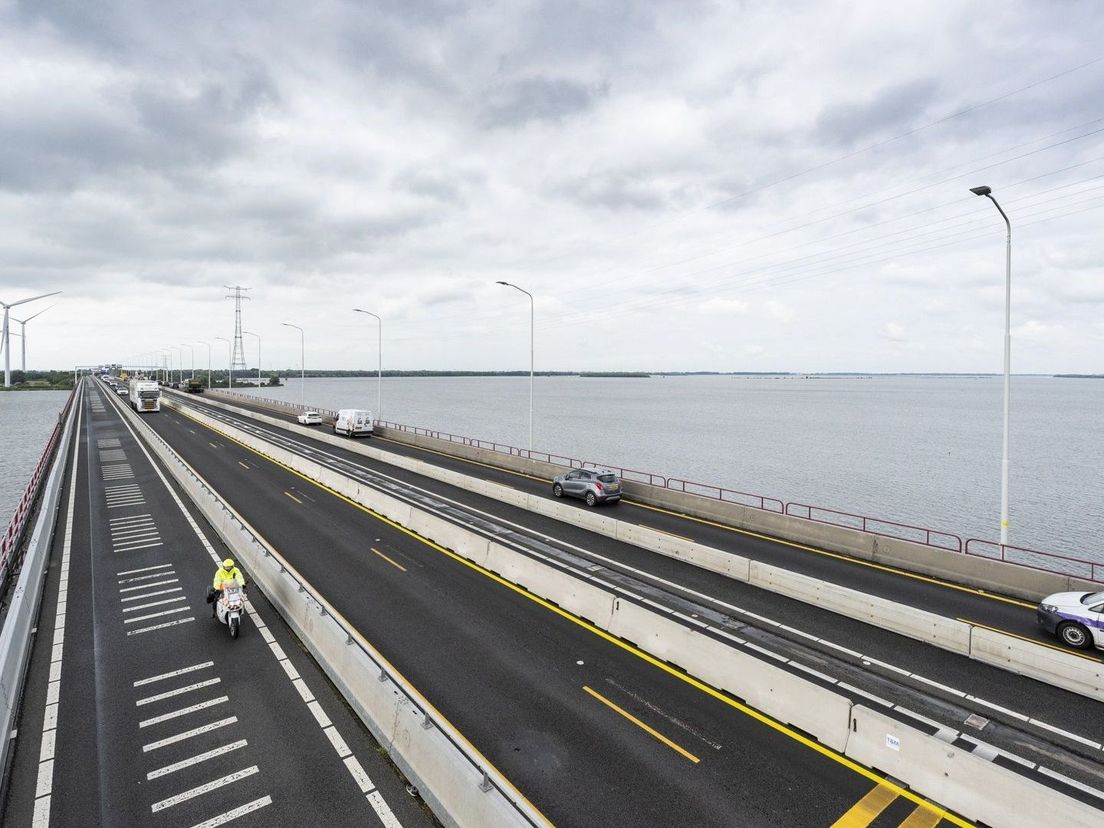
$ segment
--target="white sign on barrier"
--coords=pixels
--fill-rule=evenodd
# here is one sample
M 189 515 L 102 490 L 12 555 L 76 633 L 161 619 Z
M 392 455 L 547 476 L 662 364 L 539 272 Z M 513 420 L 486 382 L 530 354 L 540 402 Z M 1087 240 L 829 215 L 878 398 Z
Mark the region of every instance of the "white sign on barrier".
M 885 740 L 886 742 L 886 747 L 895 751 L 900 751 L 901 743 L 899 737 L 892 734 L 886 734 Z

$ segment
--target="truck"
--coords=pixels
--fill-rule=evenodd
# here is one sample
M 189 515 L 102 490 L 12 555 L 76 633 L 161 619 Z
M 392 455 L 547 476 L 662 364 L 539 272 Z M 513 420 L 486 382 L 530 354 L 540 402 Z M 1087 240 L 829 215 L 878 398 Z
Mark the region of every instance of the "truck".
M 343 434 L 350 437 L 363 436 L 371 437 L 373 433 L 373 421 L 371 412 L 366 410 L 350 409 L 340 409 L 337 414 L 333 428 L 334 434 Z
M 190 378 L 184 381 L 183 390 L 188 393 L 201 393 L 205 390 L 202 381 L 196 378 Z
M 131 379 L 129 383 L 129 402 L 137 412 L 159 412 L 161 394 L 160 387 L 157 382 L 151 380 Z

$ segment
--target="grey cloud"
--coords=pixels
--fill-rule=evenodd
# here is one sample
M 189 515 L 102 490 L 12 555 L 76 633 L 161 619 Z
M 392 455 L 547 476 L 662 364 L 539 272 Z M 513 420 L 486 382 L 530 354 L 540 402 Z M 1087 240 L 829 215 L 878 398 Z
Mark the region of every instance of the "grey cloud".
M 477 119 L 483 126 L 492 128 L 501 127 L 520 126 L 532 121 L 558 122 L 568 117 L 588 110 L 599 100 L 607 96 L 609 92 L 608 84 L 589 85 L 570 80 L 542 77 L 530 77 L 513 82 L 489 91 L 481 102 L 481 111 Z
M 594 173 L 557 184 L 549 190 L 555 196 L 588 206 L 616 210 L 627 208 L 644 211 L 660 211 L 668 206 L 668 196 L 656 185 L 623 172 Z
M 831 105 L 820 112 L 815 123 L 816 136 L 821 140 L 845 146 L 886 137 L 886 132 L 897 132 L 926 123 L 925 115 L 939 88 L 938 82 L 932 78 L 922 78 L 880 89 L 869 101 Z

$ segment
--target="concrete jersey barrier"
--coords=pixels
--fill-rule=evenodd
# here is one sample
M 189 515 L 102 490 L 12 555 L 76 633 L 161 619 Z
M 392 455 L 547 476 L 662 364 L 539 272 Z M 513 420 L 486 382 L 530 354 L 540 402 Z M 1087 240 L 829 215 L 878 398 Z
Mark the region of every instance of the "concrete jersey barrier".
M 627 639 L 657 659 L 677 663 L 690 674 L 746 700 L 753 708 L 811 734 L 830 749 L 887 773 L 962 814 L 994 826 L 1019 826 L 1026 813 L 1060 815 L 1066 825 L 1095 825 L 1101 818 L 1100 811 L 993 763 L 871 709 L 853 704 L 847 697 L 724 644 L 683 625 L 659 611 L 624 600 L 585 577 L 575 577 L 476 533 L 402 503 L 410 520 L 407 528 L 454 552 L 466 548 L 479 564 L 616 636 Z M 320 482 L 320 465 L 201 414 L 198 418 L 216 430 Z M 397 499 L 327 469 L 327 484 L 337 492 L 390 519 L 399 512 Z M 1025 786 L 1030 786 L 1029 806 L 1022 805 Z M 998 795 L 1008 789 L 1016 794 Z

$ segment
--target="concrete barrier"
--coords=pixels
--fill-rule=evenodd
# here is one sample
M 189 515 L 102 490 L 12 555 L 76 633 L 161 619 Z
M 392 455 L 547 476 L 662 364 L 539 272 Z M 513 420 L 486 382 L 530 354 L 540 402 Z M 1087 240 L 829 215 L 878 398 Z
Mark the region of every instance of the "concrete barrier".
M 685 626 L 660 611 L 621 599 L 593 584 L 491 541 L 487 546 L 486 566 L 507 579 L 616 635 L 634 642 L 640 649 L 746 701 L 750 707 L 812 735 L 822 743 L 860 763 L 890 775 L 951 809 L 994 826 L 1019 825 L 1027 813 L 1041 821 L 1044 816 L 1056 816 L 1070 826 L 1094 825 L 1101 812 L 995 764 L 850 701 L 847 697 L 722 643 Z M 479 547 L 457 536 L 469 530 L 412 510 L 412 518 L 424 536 L 447 548 Z M 388 496 L 367 490 L 365 505 L 379 512 L 374 498 Z M 1020 805 L 1027 798 L 1031 806 Z
M 982 628 L 974 627 L 972 633 L 971 657 L 982 662 L 1023 674 L 1077 693 L 1104 701 L 1104 664 L 1094 659 L 1088 659 Z
M 61 494 L 64 486 L 64 471 L 69 458 L 73 426 L 81 401 L 78 397 L 73 399 L 41 496 L 40 503 L 18 578 L 12 592 L 3 627 L 0 631 L 0 734 L 6 734 L 0 741 L 0 772 L 7 768 L 10 754 L 17 742 L 6 735 L 13 732 L 19 709 L 21 695 L 32 648 L 33 630 L 37 623 Z
M 862 705 L 852 707 L 852 728 L 845 753 L 859 763 L 906 782 L 914 789 L 970 819 L 996 828 L 1032 825 L 1056 825 L 1089 828 L 1102 824 L 1100 811 L 1058 792 L 1030 782 L 1026 777 L 964 749 L 954 746 Z
M 905 606 L 900 603 L 867 594 L 753 560 L 750 566 L 750 584 L 755 585 L 857 620 L 916 639 L 959 654 L 969 655 L 971 646 L 971 625 L 933 613 Z
M 375 648 L 361 637 L 243 518 L 236 513 L 137 416 L 126 408 L 118 407 L 234 554 L 313 655 L 403 773 L 411 780 L 444 826 L 479 828 L 486 826 L 544 826 L 549 824 L 477 751 L 459 749 L 466 741 Z

